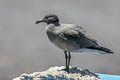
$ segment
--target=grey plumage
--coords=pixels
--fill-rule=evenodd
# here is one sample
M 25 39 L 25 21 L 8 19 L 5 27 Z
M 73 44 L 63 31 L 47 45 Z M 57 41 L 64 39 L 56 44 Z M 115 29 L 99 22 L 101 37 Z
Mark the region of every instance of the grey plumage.
M 64 51 L 76 52 L 83 48 L 86 48 L 96 50 L 100 50 L 105 52 L 109 52 L 112 53 L 112 51 L 110 49 L 104 48 L 98 45 L 97 41 L 88 37 L 82 32 L 83 30 L 82 28 L 73 24 L 61 24 L 58 26 L 53 25 L 55 24 L 51 24 L 47 26 L 46 31 L 49 38 L 51 42 Z M 91 48 L 92 47 L 94 48 Z
M 66 70 L 69 71 L 70 58 L 71 58 L 70 52 L 81 52 L 79 53 L 88 52 L 94 52 L 99 54 L 112 53 L 113 53 L 110 49 L 103 47 L 98 44 L 96 40 L 91 38 L 84 33 L 85 32 L 82 27 L 78 26 L 74 24 L 60 24 L 59 22 L 59 18 L 55 15 L 46 15 L 43 19 L 36 22 L 36 24 L 41 23 L 39 22 L 43 22 L 47 23 L 46 32 L 50 41 L 56 46 L 62 50 L 64 51 L 66 60 Z

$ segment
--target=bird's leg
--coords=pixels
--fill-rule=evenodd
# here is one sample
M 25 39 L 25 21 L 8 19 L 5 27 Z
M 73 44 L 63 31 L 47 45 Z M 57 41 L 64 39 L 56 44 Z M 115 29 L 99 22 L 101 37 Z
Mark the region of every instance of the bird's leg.
M 64 51 L 66 62 L 66 66 L 65 70 L 68 70 L 68 60 L 67 51 Z
M 69 68 L 71 56 L 70 52 L 68 52 L 68 62 L 67 67 L 68 65 L 68 71 L 69 69 Z

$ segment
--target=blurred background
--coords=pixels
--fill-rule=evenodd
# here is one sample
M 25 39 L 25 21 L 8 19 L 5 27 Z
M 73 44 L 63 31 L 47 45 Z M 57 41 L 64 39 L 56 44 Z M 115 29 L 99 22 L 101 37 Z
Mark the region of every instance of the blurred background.
M 100 44 L 111 49 L 116 53 L 114 54 L 107 54 L 103 55 L 91 54 L 72 54 L 72 57 L 71 66 L 77 66 L 81 68 L 86 68 L 93 72 L 101 73 L 110 74 L 120 75 L 120 4 L 120 0 L 0 0 L 0 80 L 9 80 L 13 78 L 18 76 L 23 73 L 28 73 L 42 71 L 48 69 L 49 67 L 56 66 L 60 66 L 65 64 L 65 60 L 63 52 L 50 43 L 47 37 L 45 32 L 45 28 L 46 24 L 41 24 L 35 25 L 36 20 L 37 20 L 44 17 L 43 16 L 50 13 L 58 15 L 61 23 L 73 23 L 83 27 L 87 32 L 87 34 L 91 35 L 94 38 L 99 41 L 99 45 Z

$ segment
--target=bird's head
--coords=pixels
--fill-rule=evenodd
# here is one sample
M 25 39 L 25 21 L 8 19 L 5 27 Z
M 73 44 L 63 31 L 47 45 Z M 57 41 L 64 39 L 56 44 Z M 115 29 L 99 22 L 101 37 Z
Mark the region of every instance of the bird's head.
M 52 24 L 59 23 L 59 19 L 56 15 L 52 14 L 47 14 L 49 15 L 44 16 L 44 18 L 36 21 L 36 24 L 43 22 L 47 23 L 48 24 Z

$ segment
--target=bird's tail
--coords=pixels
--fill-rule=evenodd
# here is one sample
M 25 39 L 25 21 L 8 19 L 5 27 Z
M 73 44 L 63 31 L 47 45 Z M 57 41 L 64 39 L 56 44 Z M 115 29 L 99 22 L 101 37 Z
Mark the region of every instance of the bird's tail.
M 91 46 L 86 48 L 97 50 L 104 51 L 106 53 L 108 53 L 113 54 L 114 52 L 110 49 L 103 47 L 99 46 L 95 47 L 96 46 Z

